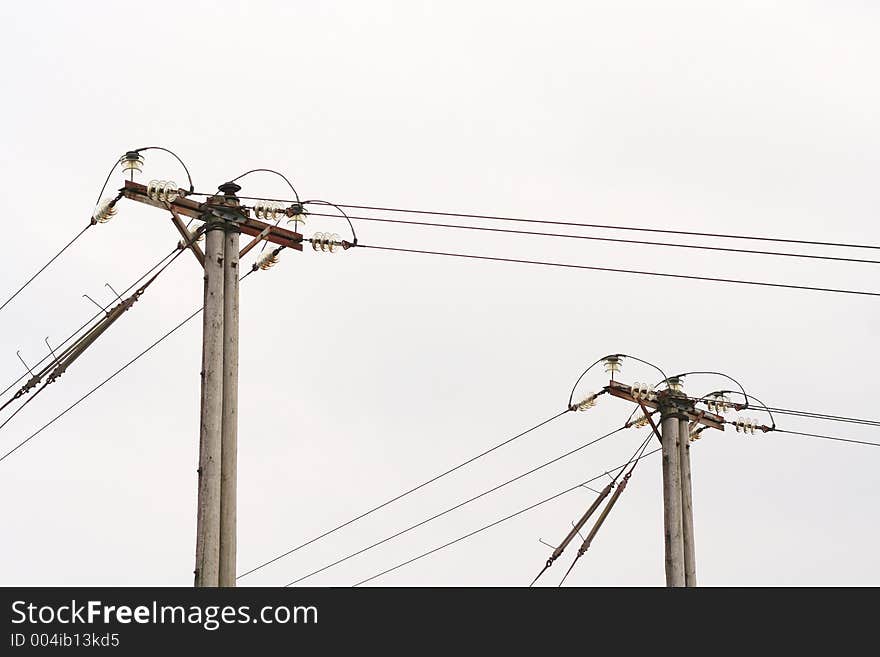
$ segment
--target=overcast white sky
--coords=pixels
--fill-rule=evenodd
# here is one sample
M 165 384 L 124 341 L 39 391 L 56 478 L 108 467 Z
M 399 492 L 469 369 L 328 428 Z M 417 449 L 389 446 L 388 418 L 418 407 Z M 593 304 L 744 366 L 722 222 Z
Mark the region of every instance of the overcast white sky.
M 303 197 L 337 201 L 838 241 L 875 242 L 880 156 L 879 9 L 869 2 L 446 2 L 3 3 L 4 101 L 0 109 L 6 238 L 0 282 L 10 292 L 86 223 L 109 165 L 126 149 L 160 143 L 180 153 L 203 191 L 256 166 L 285 171 Z M 239 494 L 240 573 L 563 409 L 572 383 L 585 366 L 608 352 L 633 353 L 670 371 L 722 370 L 770 405 L 876 418 L 879 306 L 875 299 L 355 250 L 331 256 L 285 252 L 279 265 L 242 284 Z M 0 465 L 0 582 L 7 585 L 189 585 L 193 579 L 201 322 L 196 320 Z M 699 583 L 706 585 L 879 584 L 880 449 L 782 435 L 747 438 L 730 431 L 708 435 L 692 449 Z M 0 314 L 0 371 L 10 382 L 23 372 L 15 351 L 34 363 L 94 312 L 84 293 L 110 303 L 106 282 L 123 289 L 179 239 L 163 212 L 122 202 L 116 219 L 94 229 Z M 359 222 L 361 242 L 879 291 L 878 267 L 586 242 L 449 232 Z M 569 416 L 427 489 L 244 580 L 242 584 L 281 585 L 621 425 L 631 408 L 606 397 L 594 412 Z M 375 585 L 526 585 L 548 555 L 539 537 L 556 544 L 593 498 L 587 491 L 574 493 L 375 581 Z M 75 366 L 0 432 L 5 452 L 201 304 L 201 272 L 186 253 Z M 305 583 L 346 586 L 601 472 L 627 458 L 643 434 L 627 431 Z M 664 582 L 660 462 L 645 460 L 589 553 L 570 577 L 571 585 L 660 585 Z M 876 430 L 779 416 L 780 427 L 877 441 Z M 170 156 L 149 152 L 142 181 L 185 178 Z M 287 195 L 283 181 L 259 174 L 245 179 L 245 194 Z M 693 377 L 685 388 L 695 395 L 720 387 L 717 379 Z M 655 380 L 652 371 L 628 361 L 623 380 Z M 342 223 L 314 218 L 306 229 L 344 232 Z M 554 585 L 569 562 L 566 556 L 546 580 Z M 583 389 L 599 389 L 606 381 L 598 372 Z

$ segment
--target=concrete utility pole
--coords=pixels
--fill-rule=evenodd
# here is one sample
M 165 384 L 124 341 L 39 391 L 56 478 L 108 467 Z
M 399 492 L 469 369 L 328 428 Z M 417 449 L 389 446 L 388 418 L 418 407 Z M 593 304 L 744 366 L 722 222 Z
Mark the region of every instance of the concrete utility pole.
M 285 248 L 302 251 L 302 234 L 250 218 L 248 209 L 241 207 L 236 193 L 242 188 L 233 182 L 220 185 L 218 194 L 201 203 L 185 198 L 186 191 L 177 189 L 172 201 L 158 194 L 151 183 L 149 187 L 127 180 L 122 191 L 126 198 L 170 211 L 173 223 L 184 239 L 181 248 L 189 248 L 204 269 L 204 294 L 199 454 L 196 538 L 195 587 L 235 587 L 236 570 L 237 424 L 239 321 L 239 257 L 264 240 Z M 180 215 L 201 221 L 206 235 L 204 254 L 194 241 Z M 239 233 L 245 233 L 254 239 L 239 251 Z
M 207 228 L 205 254 L 201 398 L 201 411 L 199 453 L 195 587 L 219 586 L 221 474 L 222 460 L 224 352 L 224 223 L 214 221 Z
M 691 429 L 688 419 L 679 419 L 679 459 L 681 494 L 683 548 L 684 552 L 684 564 L 685 586 L 690 587 L 696 587 L 696 562 L 694 538 L 691 471 L 690 456 L 690 433 Z
M 682 527 L 682 507 L 679 434 L 678 410 L 674 404 L 664 403 L 661 407 L 663 500 L 664 506 L 665 567 L 667 586 L 680 587 L 685 585 L 683 532 Z
M 241 188 L 232 182 L 219 187 L 223 195 L 209 198 L 210 206 L 224 208 L 206 222 L 205 283 L 205 302 L 203 314 L 203 360 L 195 583 L 198 587 L 235 586 L 236 528 L 237 420 L 238 364 L 238 240 L 239 232 L 235 213 L 239 202 L 235 194 Z
M 223 409 L 221 452 L 221 485 L 220 508 L 219 587 L 235 587 L 236 570 L 237 474 L 238 369 L 239 310 L 239 230 L 233 223 L 225 229 L 224 276 Z
M 690 454 L 691 424 L 720 430 L 724 430 L 724 418 L 714 413 L 696 410 L 693 403 L 680 389 L 680 380 L 670 378 L 668 382 L 669 388 L 649 395 L 646 388 L 626 385 L 612 380 L 607 390 L 611 395 L 638 403 L 645 412 L 646 419 L 661 440 L 664 517 L 664 537 L 666 582 L 669 587 L 696 587 L 696 559 L 695 554 Z M 659 433 L 650 413 L 660 411 L 661 420 Z

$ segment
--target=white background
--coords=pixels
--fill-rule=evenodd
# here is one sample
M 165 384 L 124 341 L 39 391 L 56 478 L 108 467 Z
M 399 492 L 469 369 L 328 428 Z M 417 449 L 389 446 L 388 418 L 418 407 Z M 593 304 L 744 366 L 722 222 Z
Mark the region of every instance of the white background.
M 303 198 L 664 228 L 876 243 L 878 148 L 878 10 L 871 2 L 816 2 L 496 2 L 4 3 L 2 135 L 3 289 L 10 293 L 87 222 L 108 167 L 127 149 L 156 144 L 172 148 L 187 162 L 201 192 L 256 166 L 285 171 Z M 769 405 L 876 418 L 877 299 L 359 250 L 332 255 L 283 253 L 281 264 L 242 283 L 239 508 L 239 573 L 284 551 L 565 408 L 571 383 L 587 365 L 608 352 L 632 353 L 673 372 L 720 369 Z M 195 320 L 0 465 L 0 582 L 7 585 L 191 585 L 194 548 L 201 320 Z M 703 585 L 880 585 L 878 449 L 783 435 L 751 436 L 711 432 L 692 449 L 699 578 Z M 171 248 L 179 238 L 163 212 L 123 201 L 114 221 L 94 228 L 0 314 L 0 370 L 10 382 L 23 372 L 16 349 L 32 364 L 94 313 L 84 293 L 110 304 L 106 282 L 123 289 Z M 811 285 L 879 290 L 876 266 L 358 223 L 360 242 Z M 605 397 L 590 414 L 572 414 L 369 518 L 241 580 L 241 584 L 282 585 L 621 425 L 631 408 Z M 378 585 L 525 585 L 550 552 L 537 539 L 558 542 L 593 498 L 584 489 L 372 582 Z M 3 451 L 23 439 L 201 304 L 201 273 L 186 253 L 80 361 L 0 432 Z M 632 431 L 617 436 L 303 583 L 346 586 L 604 471 L 627 458 L 644 433 Z M 660 463 L 646 459 L 586 557 L 568 580 L 571 585 L 660 585 L 664 582 Z M 876 430 L 779 416 L 780 427 L 877 441 Z M 142 180 L 186 178 L 171 156 L 149 151 Z M 245 194 L 290 195 L 282 180 L 259 173 L 244 179 Z M 627 360 L 622 380 L 657 380 L 652 370 Z M 725 384 L 721 379 L 691 377 L 686 391 L 697 395 Z M 315 217 L 304 231 L 346 232 L 344 223 Z M 554 585 L 568 563 L 567 555 L 543 582 Z M 584 393 L 606 383 L 598 371 L 584 382 Z M 871 258 L 876 251 L 824 252 Z

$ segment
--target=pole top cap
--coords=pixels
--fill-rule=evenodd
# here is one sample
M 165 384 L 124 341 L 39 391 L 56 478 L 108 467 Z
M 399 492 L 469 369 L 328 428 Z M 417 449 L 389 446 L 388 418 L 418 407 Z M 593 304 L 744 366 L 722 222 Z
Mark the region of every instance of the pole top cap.
M 227 196 L 235 196 L 237 192 L 241 190 L 241 186 L 233 182 L 227 182 L 222 184 L 218 188 L 218 190 Z

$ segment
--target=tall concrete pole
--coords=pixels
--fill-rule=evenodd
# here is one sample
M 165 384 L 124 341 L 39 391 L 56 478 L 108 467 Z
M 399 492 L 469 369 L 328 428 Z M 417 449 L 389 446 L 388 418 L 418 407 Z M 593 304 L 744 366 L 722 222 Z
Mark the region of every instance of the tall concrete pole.
M 686 587 L 696 587 L 696 564 L 694 536 L 690 450 L 690 431 L 688 419 L 679 419 L 679 460 L 681 483 L 682 517 L 685 582 Z
M 205 251 L 202 364 L 197 526 L 195 580 L 195 587 L 216 587 L 219 583 L 220 530 L 221 459 L 223 400 L 224 249 L 225 235 L 222 223 L 214 222 L 208 226 Z
M 223 349 L 223 415 L 222 425 L 220 515 L 219 578 L 219 587 L 235 587 L 236 567 L 236 537 L 237 435 L 239 320 L 239 234 L 235 226 L 228 226 L 225 238 L 224 277 L 224 307 L 223 320 L 224 326 Z
M 667 587 L 685 587 L 683 534 L 682 529 L 682 502 L 680 468 L 679 423 L 679 412 L 675 405 L 667 402 L 661 406 L 662 459 L 665 547 L 665 566 Z

